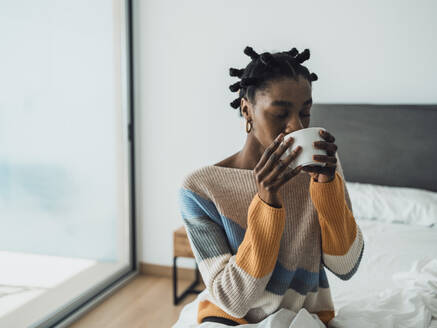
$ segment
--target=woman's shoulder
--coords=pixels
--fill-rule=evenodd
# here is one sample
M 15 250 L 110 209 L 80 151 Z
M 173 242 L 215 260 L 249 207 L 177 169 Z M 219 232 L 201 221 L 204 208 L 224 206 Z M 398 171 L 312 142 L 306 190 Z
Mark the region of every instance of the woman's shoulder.
M 208 167 L 208 165 L 204 165 L 204 166 L 199 167 L 192 170 L 185 174 L 183 178 L 183 180 L 182 185 L 186 187 L 191 186 L 195 184 L 201 183 L 205 180 L 207 176 L 206 171 Z
M 214 184 L 212 175 L 214 172 L 210 169 L 211 165 L 205 165 L 194 169 L 188 172 L 183 178 L 181 188 L 184 192 L 188 191 L 195 194 L 200 197 L 206 199 L 210 199 L 212 190 L 214 190 Z
M 217 170 L 215 170 L 221 167 L 226 168 L 233 168 L 234 163 L 233 161 L 234 155 L 228 157 L 219 162 L 214 164 L 204 165 L 200 167 L 196 168 L 189 172 L 184 176 L 183 183 L 184 186 L 189 186 L 195 184 L 208 182 Z

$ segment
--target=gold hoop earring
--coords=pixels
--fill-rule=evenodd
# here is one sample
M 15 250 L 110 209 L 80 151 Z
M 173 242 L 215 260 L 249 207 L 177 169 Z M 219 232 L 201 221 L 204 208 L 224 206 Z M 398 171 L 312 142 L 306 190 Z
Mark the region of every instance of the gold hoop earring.
M 252 129 L 252 123 L 248 121 L 246 121 L 246 132 L 249 133 Z M 250 128 L 248 128 L 248 125 L 250 125 Z

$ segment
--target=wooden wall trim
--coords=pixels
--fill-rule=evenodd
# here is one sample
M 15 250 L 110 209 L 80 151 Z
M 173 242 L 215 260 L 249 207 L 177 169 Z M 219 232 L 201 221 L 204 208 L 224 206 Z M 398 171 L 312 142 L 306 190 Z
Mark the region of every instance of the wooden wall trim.
M 140 262 L 140 274 L 151 275 L 172 278 L 173 274 L 173 267 L 171 266 L 160 265 L 142 262 Z M 190 268 L 184 268 L 178 266 L 177 271 L 178 279 L 187 280 L 195 280 L 195 270 Z M 203 284 L 202 276 L 200 274 L 200 280 Z

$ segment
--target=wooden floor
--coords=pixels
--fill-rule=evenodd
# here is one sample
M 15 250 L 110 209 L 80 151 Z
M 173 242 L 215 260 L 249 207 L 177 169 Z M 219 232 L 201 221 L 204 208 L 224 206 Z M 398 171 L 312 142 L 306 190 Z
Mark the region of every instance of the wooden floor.
M 72 328 L 143 328 L 153 327 L 160 328 L 169 328 L 176 322 L 184 305 L 192 301 L 196 298 L 197 294 L 190 294 L 181 302 L 176 306 L 173 305 L 173 290 L 171 278 L 148 275 L 138 275 L 130 282 L 70 326 Z M 178 291 L 179 295 L 192 282 L 187 280 L 180 280 L 178 284 Z M 201 283 L 195 288 L 201 290 L 206 287 Z

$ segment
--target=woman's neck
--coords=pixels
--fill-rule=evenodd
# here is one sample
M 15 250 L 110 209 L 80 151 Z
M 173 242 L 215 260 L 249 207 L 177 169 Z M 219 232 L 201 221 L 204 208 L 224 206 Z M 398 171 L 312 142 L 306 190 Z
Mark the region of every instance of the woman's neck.
M 265 150 L 265 149 L 255 138 L 251 137 L 247 137 L 244 147 L 237 153 L 233 157 L 234 165 L 239 168 L 253 170 L 259 161 Z

